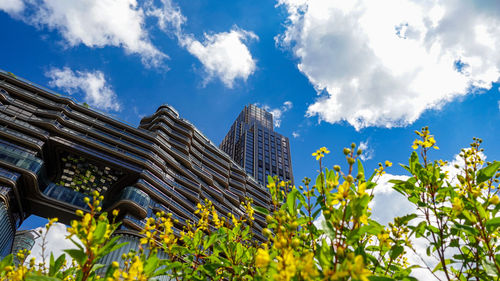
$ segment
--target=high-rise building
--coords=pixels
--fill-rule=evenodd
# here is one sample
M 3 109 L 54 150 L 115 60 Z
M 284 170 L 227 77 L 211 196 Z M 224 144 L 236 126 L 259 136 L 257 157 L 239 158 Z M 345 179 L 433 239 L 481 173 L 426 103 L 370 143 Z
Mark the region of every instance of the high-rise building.
M 247 173 L 257 179 L 260 184 L 265 184 L 267 180 L 267 175 L 277 176 L 282 180 L 294 182 L 293 177 L 290 150 L 289 139 L 274 131 L 273 120 L 272 114 L 252 104 L 250 104 L 243 109 L 232 125 L 219 147 L 229 155 L 235 161 L 244 168 Z
M 133 127 L 37 85 L 0 70 L 0 230 L 0 255 L 9 254 L 16 229 L 25 218 L 32 214 L 44 217 L 58 217 L 60 221 L 67 224 L 73 219 L 77 219 L 75 213 L 77 209 L 87 209 L 84 199 L 92 190 L 97 190 L 104 196 L 103 210 L 107 211 L 117 208 L 121 211 L 118 218 L 122 223 L 120 233 L 125 241 L 137 241 L 138 233 L 145 223 L 145 217 L 153 217 L 157 211 L 171 212 L 176 220 L 173 232 L 178 234 L 188 220 L 197 221 L 198 217 L 194 213 L 197 203 L 208 198 L 222 217 L 230 213 L 240 216 L 245 215 L 240 203 L 245 197 L 253 198 L 254 204 L 270 209 L 270 196 L 267 189 L 258 183 L 241 167 L 208 139 L 193 125 L 179 116 L 175 109 L 168 105 L 161 105 L 153 115 L 141 119 L 139 128 Z M 267 224 L 263 216 L 256 214 L 255 232 L 256 238 L 263 239 L 259 231 Z M 131 243 L 116 253 L 118 257 L 136 244 Z
M 17 264 L 19 263 L 19 259 L 18 259 L 16 254 L 20 251 L 23 250 L 27 250 L 31 251 L 35 243 L 35 240 L 40 237 L 40 232 L 39 234 L 37 230 L 20 230 L 15 233 L 15 235 L 12 247 L 12 253 L 14 257 L 14 263 Z

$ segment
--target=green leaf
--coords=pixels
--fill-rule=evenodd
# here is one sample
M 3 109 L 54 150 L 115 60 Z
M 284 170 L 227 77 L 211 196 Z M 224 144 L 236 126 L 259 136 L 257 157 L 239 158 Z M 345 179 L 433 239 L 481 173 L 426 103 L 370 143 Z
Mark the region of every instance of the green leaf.
M 258 205 L 254 205 L 252 206 L 255 211 L 259 213 L 264 215 L 268 215 L 269 214 L 269 210 L 263 207 L 257 206 Z
M 357 162 L 357 164 L 358 174 L 362 174 L 361 181 L 365 181 L 365 178 L 364 174 L 365 174 L 364 168 L 360 159 L 358 157 Z
M 96 243 L 100 243 L 106 232 L 106 227 L 107 229 L 108 222 L 104 221 L 99 221 L 94 232 L 94 241 L 95 239 Z
M 492 231 L 496 229 L 500 226 L 500 217 L 495 217 L 497 218 L 493 218 L 487 221 L 485 225 L 488 230 L 488 231 Z
M 69 249 L 63 251 L 70 255 L 74 260 L 78 262 L 79 265 L 83 265 L 85 261 L 87 258 L 87 256 L 84 251 L 77 249 Z
M 404 247 L 399 245 L 393 245 L 391 249 L 389 254 L 390 258 L 394 260 L 395 259 L 400 256 L 403 252 L 404 251 Z
M 388 277 L 378 276 L 370 276 L 367 278 L 371 281 L 393 281 L 396 280 Z
M 146 260 L 144 268 L 144 271 L 147 276 L 151 276 L 154 271 L 158 266 L 159 258 L 155 255 L 153 254 Z
M 50 258 L 49 276 L 55 276 L 59 271 L 63 265 L 65 260 L 65 254 L 60 255 L 55 261 L 54 258 L 53 253 L 51 253 Z
M 61 281 L 61 279 L 53 277 L 46 276 L 34 275 L 29 275 L 26 279 L 26 281 Z
M 399 218 L 399 221 L 401 225 L 403 225 L 407 224 L 407 223 L 415 218 L 419 217 L 418 216 L 417 214 L 409 214 Z
M 12 265 L 13 261 L 13 254 L 10 254 L 5 257 L 4 257 L 0 263 L 0 273 L 6 266 L 11 265 Z
M 419 163 L 418 154 L 414 151 L 413 151 L 410 157 L 409 164 L 410 170 L 414 175 L 415 171 L 415 165 Z
M 498 279 L 498 273 L 494 263 L 485 259 L 484 258 L 482 262 L 486 273 L 488 276 L 493 277 Z
M 204 249 L 207 249 L 212 246 L 218 236 L 216 234 L 212 234 L 212 236 L 211 234 L 208 240 L 207 239 L 203 246 Z
M 487 218 L 487 216 L 486 212 L 484 208 L 481 204 L 477 202 L 477 205 L 476 206 L 478 211 L 481 218 L 483 219 Z
M 288 194 L 287 199 L 287 205 L 288 211 L 293 217 L 297 213 L 297 209 L 296 209 L 295 205 L 297 194 L 299 191 L 295 188 Z
M 315 182 L 316 187 L 320 193 L 322 192 L 324 183 L 324 175 L 322 171 L 317 177 L 316 180 L 316 184 Z
M 483 182 L 493 177 L 496 172 L 496 171 L 500 169 L 500 163 L 499 161 L 495 161 L 486 167 L 478 171 L 476 178 L 476 183 L 478 184 Z

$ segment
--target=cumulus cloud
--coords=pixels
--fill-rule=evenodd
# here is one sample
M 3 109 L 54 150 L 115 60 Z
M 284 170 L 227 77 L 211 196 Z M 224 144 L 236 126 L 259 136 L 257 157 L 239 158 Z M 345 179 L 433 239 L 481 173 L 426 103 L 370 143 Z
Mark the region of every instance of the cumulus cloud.
M 244 81 L 256 71 L 256 61 L 252 56 L 246 44 L 259 38 L 252 32 L 234 26 L 229 32 L 211 33 L 205 33 L 204 40 L 197 40 L 194 35 L 183 33 L 182 26 L 186 23 L 187 19 L 182 13 L 178 5 L 171 0 L 146 0 L 140 4 L 135 0 L 77 0 L 73 1 L 59 0 L 0 0 L 0 9 L 8 13 L 13 17 L 39 28 L 45 28 L 59 32 L 62 36 L 67 47 L 82 45 L 92 48 L 100 48 L 108 46 L 123 48 L 127 54 L 135 54 L 140 56 L 144 65 L 148 67 L 165 67 L 164 61 L 169 57 L 157 48 L 151 41 L 149 31 L 150 27 L 146 25 L 146 19 L 156 19 L 158 28 L 167 34 L 177 39 L 180 45 L 201 62 L 205 75 L 205 84 L 216 78 L 221 80 L 226 87 L 232 88 L 236 80 L 240 79 Z
M 0 3 L 0 10 L 2 10 L 10 14 L 16 14 L 20 12 L 24 9 L 24 4 L 22 0 L 1 0 Z
M 186 17 L 182 13 L 179 7 L 174 3 L 170 0 L 161 0 L 162 6 L 160 7 L 154 5 L 153 1 L 146 1 L 146 15 L 156 17 L 158 21 L 158 25 L 161 30 L 169 34 L 175 35 L 178 37 L 182 36 L 182 25 L 187 21 Z
M 205 79 L 205 84 L 215 78 L 220 79 L 227 88 L 232 88 L 236 79 L 242 79 L 244 82 L 256 69 L 256 61 L 252 56 L 245 43 L 252 40 L 258 40 L 258 37 L 252 32 L 241 29 L 236 26 L 228 32 L 224 32 L 213 34 L 204 34 L 205 40 L 201 42 L 195 39 L 193 35 L 181 35 L 180 44 L 184 47 L 201 62 L 207 75 Z
M 360 159 L 364 161 L 372 159 L 374 155 L 374 150 L 370 147 L 369 146 L 368 139 L 367 141 L 363 141 L 359 144 L 358 148 L 362 150 L 364 152 L 360 155 Z
M 47 233 L 45 227 L 40 227 L 35 229 L 36 232 L 42 231 L 42 235 L 46 235 L 45 256 L 47 263 L 50 258 L 51 251 L 56 259 L 59 256 L 64 253 L 63 250 L 77 248 L 70 240 L 65 238 L 69 235 L 66 229 L 66 225 L 59 223 L 54 223 L 50 229 Z M 42 262 L 43 257 L 42 247 L 43 241 L 41 236 L 35 240 L 35 243 L 31 251 L 31 256 L 27 259 L 28 261 L 31 257 L 35 257 L 37 262 Z M 67 259 L 71 258 L 67 255 L 65 255 Z
M 235 81 L 239 79 L 246 81 L 249 76 L 255 72 L 256 68 L 256 61 L 252 56 L 246 44 L 250 41 L 254 40 L 258 40 L 258 36 L 251 32 L 234 26 L 229 32 L 211 33 L 205 33 L 203 41 L 197 40 L 193 34 L 184 33 L 182 26 L 187 22 L 187 18 L 183 15 L 178 5 L 170 0 L 161 0 L 162 4 L 160 7 L 154 5 L 152 1 L 147 2 L 146 14 L 157 18 L 159 28 L 167 34 L 175 36 L 178 40 L 180 45 L 199 60 L 203 66 L 203 69 L 206 75 L 204 82 L 206 84 L 216 78 L 223 82 L 226 87 L 233 88 Z
M 489 89 L 500 78 L 500 7 L 493 1 L 440 0 L 434 1 L 393 0 L 380 2 L 367 0 L 350 1 L 332 0 L 279 0 L 278 4 L 285 8 L 289 16 L 285 23 L 286 31 L 275 38 L 281 47 L 290 48 L 298 60 L 298 69 L 306 76 L 320 95 L 307 109 L 307 116 L 318 116 L 320 121 L 333 123 L 346 121 L 357 129 L 370 126 L 390 127 L 411 124 L 427 109 L 437 109 L 454 98 L 484 89 Z
M 267 111 L 271 113 L 273 115 L 274 125 L 275 127 L 279 128 L 281 125 L 283 114 L 288 111 L 293 107 L 293 103 L 290 101 L 285 101 L 281 107 L 277 108 L 271 108 L 271 107 L 267 105 L 263 105 L 262 108 Z M 297 138 L 299 136 L 297 132 L 292 133 L 295 139 L 295 134 L 297 134 Z
M 83 71 L 74 71 L 67 67 L 60 69 L 54 68 L 47 72 L 46 76 L 52 80 L 49 83 L 50 86 L 59 88 L 66 91 L 70 94 L 74 94 L 76 92 L 84 92 L 84 100 L 91 106 L 104 110 L 113 110 L 117 111 L 120 110 L 120 105 L 114 92 L 108 84 L 103 73 L 100 71 L 89 72 Z
M 145 28 L 145 15 L 143 9 L 139 7 L 136 0 L 76 0 L 72 1 L 60 0 L 13 0 L 1 1 L 0 8 L 9 13 L 15 18 L 19 18 L 27 23 L 41 28 L 45 27 L 49 29 L 59 31 L 68 46 L 73 47 L 82 44 L 90 48 L 112 46 L 123 48 L 126 53 L 140 55 L 144 64 L 148 66 L 161 66 L 167 56 L 156 48 L 150 41 L 148 32 Z

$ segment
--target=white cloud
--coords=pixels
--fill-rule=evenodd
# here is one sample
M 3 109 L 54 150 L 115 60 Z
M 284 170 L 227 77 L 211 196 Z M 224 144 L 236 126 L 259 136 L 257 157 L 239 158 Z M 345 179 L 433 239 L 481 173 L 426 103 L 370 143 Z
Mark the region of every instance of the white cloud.
M 0 10 L 2 10 L 10 14 L 16 14 L 20 12 L 24 9 L 24 4 L 22 0 L 0 0 Z
M 252 32 L 235 27 L 231 31 L 212 34 L 204 34 L 205 38 L 204 42 L 200 42 L 191 35 L 183 35 L 180 39 L 180 44 L 184 47 L 201 62 L 207 75 L 204 83 L 210 82 L 214 77 L 220 79 L 227 88 L 232 88 L 236 79 L 242 79 L 244 82 L 256 69 L 256 62 L 244 42 L 252 40 L 258 40 L 258 37 Z
M 362 142 L 361 141 L 358 147 L 360 149 L 363 151 L 361 155 L 360 154 L 360 159 L 363 161 L 369 160 L 373 158 L 374 154 L 374 150 L 371 148 L 370 149 L 368 141 L 369 140 Z
M 161 8 L 155 6 L 152 0 L 146 1 L 146 15 L 156 17 L 158 20 L 158 25 L 160 29 L 167 33 L 172 33 L 178 37 L 182 35 L 182 25 L 187 21 L 186 17 L 182 13 L 179 7 L 174 3 L 170 0 L 161 0 L 162 6 Z
M 307 116 L 318 116 L 320 120 L 332 123 L 346 121 L 357 129 L 370 126 L 402 126 L 413 123 L 426 109 L 438 109 L 446 102 L 480 88 L 489 89 L 500 76 L 500 13 L 495 1 L 438 0 L 434 1 L 393 0 L 381 1 L 360 0 L 356 1 L 329 0 L 279 0 L 278 4 L 286 8 L 288 13 L 285 32 L 276 38 L 278 45 L 291 48 L 298 61 L 298 68 L 314 86 L 320 95 L 307 111 Z
M 226 87 L 231 88 L 234 86 L 235 80 L 240 79 L 244 81 L 256 70 L 256 62 L 245 43 L 252 40 L 258 40 L 258 36 L 252 32 L 244 30 L 235 26 L 229 32 L 211 33 L 205 33 L 203 42 L 196 39 L 194 35 L 185 33 L 182 29 L 182 25 L 188 20 L 182 13 L 179 6 L 170 0 L 161 0 L 162 6 L 158 7 L 153 4 L 151 0 L 146 3 L 146 15 L 156 17 L 158 21 L 159 28 L 169 35 L 174 35 L 178 40 L 180 45 L 185 48 L 202 63 L 204 71 L 206 75 L 204 85 L 216 78 L 220 79 Z
M 292 133 L 293 138 L 297 138 L 300 137 L 300 133 L 299 133 L 295 131 L 293 132 Z
M 293 107 L 293 105 L 291 101 L 285 101 L 281 107 L 277 108 L 271 108 L 271 107 L 267 105 L 263 105 L 262 108 L 267 111 L 271 113 L 273 115 L 274 125 L 274 126 L 279 128 L 281 125 L 283 114 L 288 111 Z
M 64 90 L 71 94 L 72 94 L 76 91 L 80 91 L 84 93 L 84 100 L 91 106 L 104 110 L 114 110 L 116 111 L 120 110 L 120 105 L 114 92 L 109 85 L 108 86 L 104 74 L 100 71 L 89 72 L 81 71 L 72 71 L 70 68 L 66 67 L 62 69 L 54 68 L 46 73 L 46 76 L 52 79 L 49 83 L 50 86 L 59 88 Z
M 31 25 L 39 27 L 46 27 L 51 30 L 57 30 L 63 37 L 70 47 L 77 46 L 81 44 L 91 48 L 98 47 L 113 46 L 123 48 L 126 53 L 140 55 L 144 64 L 148 66 L 160 67 L 167 56 L 156 48 L 151 42 L 145 26 L 145 18 L 144 11 L 138 5 L 136 0 L 75 0 L 71 1 L 61 0 L 23 0 L 26 7 L 21 15 L 21 8 L 7 10 L 2 8 L 16 18 L 20 18 Z M 20 1 L 9 0 L 9 2 L 19 3 Z
M 48 263 L 51 251 L 56 259 L 59 256 L 64 253 L 63 250 L 77 248 L 70 240 L 65 238 L 70 234 L 66 230 L 66 225 L 59 223 L 54 223 L 50 229 L 46 234 L 45 258 Z M 27 259 L 28 261 L 31 257 L 35 257 L 37 263 L 42 262 L 42 237 L 40 237 L 35 240 L 35 243 L 31 251 L 31 256 Z M 37 232 L 41 230 L 44 236 L 46 230 L 45 227 L 40 227 L 35 229 Z M 66 259 L 68 260 L 71 258 L 66 253 Z M 76 242 L 78 239 L 74 238 Z

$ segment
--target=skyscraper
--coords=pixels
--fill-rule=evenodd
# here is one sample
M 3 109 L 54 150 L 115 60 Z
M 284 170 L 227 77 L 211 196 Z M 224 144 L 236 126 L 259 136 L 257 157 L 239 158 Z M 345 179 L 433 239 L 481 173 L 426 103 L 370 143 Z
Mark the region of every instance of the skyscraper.
M 267 175 L 277 176 L 282 180 L 294 182 L 293 177 L 290 150 L 289 139 L 274 131 L 272 114 L 252 104 L 250 104 L 243 109 L 234 122 L 219 147 L 241 166 L 261 184 L 265 184 L 267 180 Z
M 23 230 L 15 232 L 15 236 L 12 248 L 12 253 L 14 257 L 14 261 L 17 265 L 19 262 L 19 260 L 16 254 L 20 251 L 23 250 L 27 250 L 31 251 L 35 243 L 35 240 L 40 237 L 40 232 L 39 234 L 37 230 Z
M 119 233 L 124 241 L 132 242 L 115 253 L 119 256 L 138 243 L 139 232 L 145 224 L 145 217 L 153 217 L 157 211 L 171 212 L 176 220 L 173 230 L 177 235 L 189 219 L 197 223 L 196 204 L 206 199 L 210 200 L 223 218 L 230 212 L 236 216 L 244 216 L 244 210 L 239 203 L 246 197 L 253 198 L 254 204 L 270 209 L 270 197 L 268 190 L 246 174 L 245 170 L 201 133 L 194 125 L 182 118 L 174 108 L 168 105 L 161 105 L 155 113 L 142 119 L 139 128 L 133 127 L 44 88 L 6 72 L 0 71 L 0 230 L 0 256 L 10 253 L 16 229 L 25 218 L 32 214 L 44 217 L 58 217 L 61 222 L 68 224 L 70 220 L 79 218 L 74 214 L 77 209 L 87 209 L 84 199 L 92 190 L 98 190 L 104 197 L 102 210 L 109 211 L 116 208 L 120 210 L 118 218 L 122 223 Z M 266 224 L 264 216 L 255 213 L 254 234 L 260 239 L 265 240 L 260 232 Z

